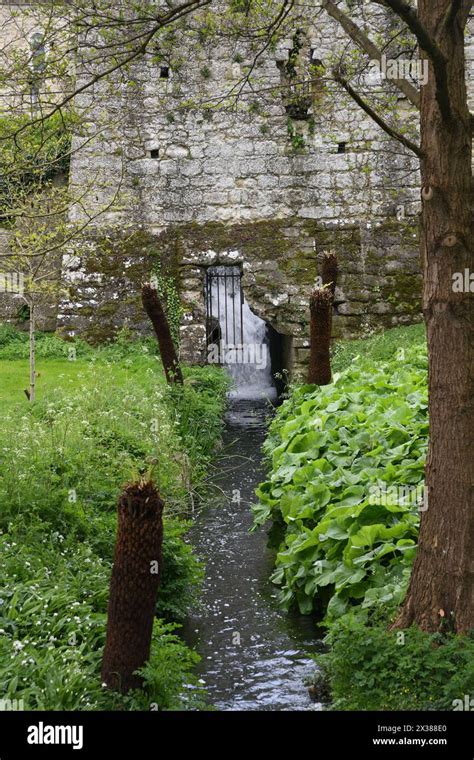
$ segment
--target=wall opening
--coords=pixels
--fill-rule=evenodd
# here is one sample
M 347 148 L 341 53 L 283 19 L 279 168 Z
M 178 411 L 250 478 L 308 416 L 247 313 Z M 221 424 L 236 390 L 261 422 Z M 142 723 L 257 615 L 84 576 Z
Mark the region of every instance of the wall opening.
M 271 363 L 271 369 L 278 397 L 281 397 L 287 388 L 289 377 L 289 369 L 292 365 L 293 361 L 293 336 L 285 335 L 280 333 L 270 324 L 268 324 L 269 344 Z
M 245 299 L 242 284 L 242 271 L 240 266 L 214 266 L 207 269 L 205 284 L 207 363 L 225 366 L 233 381 L 231 396 L 245 398 L 276 398 L 277 391 L 274 379 L 274 368 L 273 363 L 279 356 L 276 339 L 272 336 L 272 328 L 252 311 Z

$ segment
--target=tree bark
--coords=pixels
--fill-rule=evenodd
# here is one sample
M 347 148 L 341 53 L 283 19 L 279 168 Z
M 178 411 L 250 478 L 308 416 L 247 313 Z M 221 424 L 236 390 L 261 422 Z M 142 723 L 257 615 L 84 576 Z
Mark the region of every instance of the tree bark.
M 143 680 L 134 672 L 143 666 L 149 658 L 156 601 L 162 563 L 162 548 L 163 526 L 162 521 L 163 503 L 154 485 L 150 482 L 129 484 L 124 489 L 118 501 L 118 526 L 108 608 L 107 632 L 102 664 L 102 679 L 109 688 L 125 693 L 132 688 L 141 688 Z
M 421 92 L 421 146 L 424 157 L 421 164 L 423 209 L 422 218 L 421 253 L 424 278 L 423 305 L 429 352 L 429 398 L 430 438 L 426 470 L 427 508 L 422 514 L 418 549 L 406 598 L 394 627 L 407 627 L 414 622 L 426 632 L 447 628 L 463 633 L 474 626 L 474 506 L 473 502 L 474 464 L 473 450 L 474 360 L 473 293 L 453 291 L 453 275 L 471 269 L 473 264 L 472 191 L 471 161 L 472 155 L 470 119 L 466 97 L 463 25 L 457 16 L 448 18 L 452 3 L 448 0 L 418 0 L 418 18 L 444 54 L 452 118 L 445 117 L 449 109 L 439 108 L 443 99 L 438 91 L 431 61 L 429 81 Z
M 29 357 L 30 371 L 29 398 L 31 402 L 35 402 L 36 392 L 36 355 L 35 332 L 35 312 L 34 305 L 32 302 L 30 305 L 29 332 Z
M 321 270 L 323 285 L 328 287 L 334 298 L 337 283 L 338 267 L 337 255 L 333 252 L 328 252 L 323 255 Z
M 310 362 L 308 378 L 308 384 L 326 385 L 331 382 L 330 343 L 332 328 L 333 294 L 329 288 L 322 288 L 314 291 L 310 299 L 311 326 L 310 345 Z
M 142 300 L 144 308 L 153 325 L 158 340 L 161 358 L 168 383 L 183 383 L 183 378 L 178 358 L 176 352 L 167 318 L 161 303 L 158 297 L 156 289 L 146 283 L 142 288 Z

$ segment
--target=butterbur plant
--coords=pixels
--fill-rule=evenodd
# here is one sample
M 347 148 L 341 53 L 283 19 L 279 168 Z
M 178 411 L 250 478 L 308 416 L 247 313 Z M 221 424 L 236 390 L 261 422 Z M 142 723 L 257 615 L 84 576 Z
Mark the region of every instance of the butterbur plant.
M 259 502 L 254 511 L 256 524 L 260 525 L 271 518 L 284 534 L 277 555 L 273 581 L 280 586 L 280 602 L 287 607 L 297 605 L 302 613 L 317 611 L 330 622 L 353 608 L 363 611 L 377 604 L 400 601 L 405 589 L 416 548 L 419 522 L 419 505 L 400 496 L 406 489 L 389 488 L 391 484 L 415 487 L 423 482 L 428 430 L 426 376 L 426 349 L 421 346 L 406 351 L 404 365 L 395 358 L 374 370 L 371 361 L 355 357 L 350 367 L 335 376 L 333 384 L 315 390 L 313 386 L 302 386 L 283 404 L 272 426 L 264 449 L 271 464 L 270 478 L 257 489 Z M 373 497 L 380 490 L 380 498 Z

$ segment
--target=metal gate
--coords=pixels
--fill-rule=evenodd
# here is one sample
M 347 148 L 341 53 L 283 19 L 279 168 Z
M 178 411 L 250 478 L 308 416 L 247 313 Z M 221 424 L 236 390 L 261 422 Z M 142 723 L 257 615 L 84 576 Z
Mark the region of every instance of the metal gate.
M 222 359 L 222 353 L 225 347 L 231 345 L 242 345 L 244 342 L 242 272 L 240 266 L 214 266 L 208 268 L 206 272 L 205 294 L 206 298 L 206 326 L 207 346 L 216 345 L 220 362 Z

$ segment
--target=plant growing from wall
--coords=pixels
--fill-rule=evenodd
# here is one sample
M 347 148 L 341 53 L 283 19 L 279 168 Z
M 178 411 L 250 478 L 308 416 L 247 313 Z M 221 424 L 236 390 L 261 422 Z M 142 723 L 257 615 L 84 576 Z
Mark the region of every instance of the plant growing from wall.
M 174 277 L 163 274 L 160 261 L 156 261 L 152 268 L 151 284 L 156 289 L 158 296 L 162 303 L 168 320 L 172 337 L 176 350 L 179 350 L 180 340 L 180 327 L 183 314 L 183 308 Z
M 301 151 L 305 148 L 306 144 L 305 140 L 304 135 L 298 132 L 295 127 L 291 118 L 289 118 L 287 124 L 288 133 L 290 140 L 292 148 L 295 152 Z

